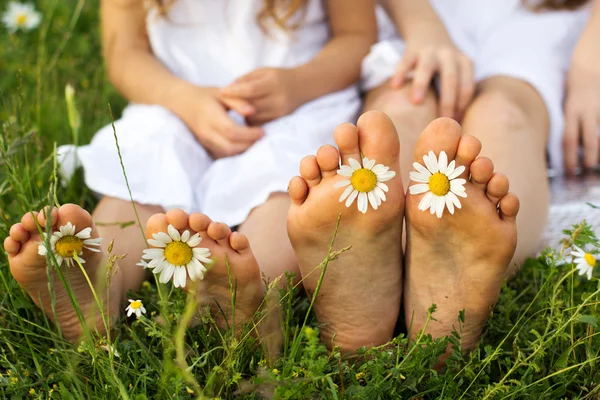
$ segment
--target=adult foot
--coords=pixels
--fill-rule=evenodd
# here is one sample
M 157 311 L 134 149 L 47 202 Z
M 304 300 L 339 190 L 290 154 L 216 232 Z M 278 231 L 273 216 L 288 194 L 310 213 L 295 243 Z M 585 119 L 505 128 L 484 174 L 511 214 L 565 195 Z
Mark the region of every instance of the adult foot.
M 239 327 L 241 322 L 248 322 L 258 309 L 264 297 L 264 287 L 257 262 L 249 246 L 248 239 L 240 233 L 232 232 L 228 226 L 222 223 L 213 222 L 208 216 L 198 213 L 188 214 L 181 210 L 175 209 L 165 213 L 155 214 L 149 219 L 146 229 L 146 235 L 150 240 L 153 234 L 161 232 L 168 233 L 168 226 L 171 225 L 182 234 L 187 230 L 194 236 L 197 232 L 202 240 L 196 247 L 207 248 L 210 252 L 213 263 L 206 266 L 207 271 L 203 273 L 203 279 L 195 279 L 194 286 L 200 303 L 210 305 L 217 324 L 222 328 Z M 235 318 L 232 311 L 232 285 L 236 287 L 235 306 Z M 191 287 L 188 275 L 186 287 Z
M 15 279 L 31 297 L 35 304 L 45 312 L 50 319 L 59 325 L 63 335 L 70 341 L 76 341 L 82 336 L 84 331 L 77 313 L 65 287 L 61 281 L 57 271 L 52 265 L 51 270 L 52 291 L 55 298 L 55 313 L 52 308 L 52 299 L 49 289 L 46 256 L 39 255 L 39 246 L 44 240 L 37 230 L 36 219 L 43 231 L 46 226 L 46 212 L 43 210 L 38 213 L 34 212 L 25 214 L 20 222 L 11 227 L 9 237 L 4 240 L 4 247 L 8 255 L 11 273 Z M 98 296 L 104 298 L 107 291 L 101 287 L 105 282 L 105 264 L 98 245 L 86 243 L 87 237 L 93 240 L 98 237 L 98 233 L 89 213 L 77 205 L 67 204 L 51 210 L 52 233 L 71 223 L 75 234 L 91 227 L 89 235 L 81 234 L 81 239 L 70 235 L 58 240 L 55 245 L 56 252 L 65 257 L 61 264 L 60 269 L 75 298 L 75 302 L 82 312 L 91 330 L 101 334 L 105 332 L 105 327 L 91 289 L 86 278 L 70 255 L 74 249 L 84 253 L 79 256 L 84 262 L 85 271 L 95 287 Z M 119 307 L 122 299 L 119 276 L 112 276 L 108 310 L 111 320 L 119 315 Z M 97 250 L 92 252 L 89 248 Z
M 339 125 L 334 134 L 339 151 L 332 146 L 322 146 L 315 156 L 304 157 L 300 166 L 301 177 L 291 179 L 289 190 L 292 202 L 288 216 L 288 233 L 297 256 L 305 289 L 310 299 L 315 292 L 322 271 L 316 267 L 326 258 L 339 215 L 341 219 L 334 250 L 352 246 L 350 250 L 341 254 L 338 259 L 329 263 L 314 306 L 323 341 L 327 346 L 336 345 L 343 350 L 354 350 L 363 346 L 374 346 L 384 344 L 392 338 L 399 311 L 402 286 L 401 245 L 404 196 L 399 170 L 399 143 L 395 127 L 385 114 L 372 111 L 361 116 L 356 127 L 350 124 Z M 388 167 L 397 174 L 385 183 L 390 190 L 385 194 L 386 199 L 375 210 L 367 199 L 355 198 L 358 204 L 369 209 L 363 214 L 354 202 L 348 207 L 338 200 L 344 191 L 335 184 L 349 178 L 337 174 L 340 160 L 343 166 L 349 165 L 351 159 L 360 161 L 362 156 Z M 376 174 L 365 172 L 365 188 L 372 185 L 368 180 Z
M 494 172 L 492 162 L 486 158 L 477 158 L 482 145 L 475 137 L 462 135 L 460 126 L 451 119 L 441 118 L 432 122 L 421 135 L 417 142 L 415 150 L 415 161 L 423 165 L 423 157 L 431 151 L 439 158 L 441 150 L 446 153 L 448 160 L 455 160 L 457 166 L 464 166 L 465 170 L 459 178 L 465 179 L 466 198 L 459 198 L 462 208 L 454 210 L 454 215 L 445 210 L 441 218 L 419 209 L 420 201 L 427 193 L 415 195 L 407 194 L 405 211 L 406 215 L 407 239 L 405 263 L 404 304 L 406 324 L 412 339 L 424 328 L 429 307 L 435 303 L 438 309 L 433 316 L 436 320 L 429 323 L 426 332 L 435 338 L 451 334 L 454 325 L 458 329 L 458 315 L 461 310 L 465 309 L 465 323 L 462 330 L 462 343 L 465 350 L 475 346 L 492 307 L 497 300 L 505 274 L 515 250 L 517 238 L 515 219 L 519 208 L 518 198 L 514 194 L 508 193 L 509 183 L 505 176 Z M 434 183 L 433 191 L 451 187 Z M 428 187 L 433 187 L 430 179 Z M 411 181 L 411 186 L 418 183 Z

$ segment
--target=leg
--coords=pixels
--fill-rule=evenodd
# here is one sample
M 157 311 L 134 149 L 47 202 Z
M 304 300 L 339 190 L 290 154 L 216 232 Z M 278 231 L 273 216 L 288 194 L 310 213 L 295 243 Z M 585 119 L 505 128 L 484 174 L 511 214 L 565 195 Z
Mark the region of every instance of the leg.
M 540 246 L 540 239 L 547 220 L 549 205 L 549 191 L 546 170 L 546 143 L 549 126 L 549 118 L 543 100 L 534 88 L 522 81 L 506 77 L 492 77 L 480 83 L 478 95 L 467 111 L 463 123 L 463 132 L 477 137 L 482 142 L 483 148 L 482 155 L 491 158 L 498 169 L 507 175 L 511 183 L 511 190 L 520 198 L 521 206 L 517 222 L 518 230 L 518 242 L 513 264 L 520 264 L 528 257 L 533 256 Z M 510 273 L 517 269 L 511 267 Z
M 300 276 L 297 261 L 286 230 L 286 221 L 290 203 L 289 195 L 285 193 L 276 193 L 271 195 L 265 203 L 254 209 L 246 220 L 239 228 L 239 232 L 247 237 L 262 273 L 271 281 L 288 271 L 295 273 L 298 280 Z
M 97 206 L 92 215 L 97 227 L 99 236 L 103 238 L 102 247 L 103 252 L 107 251 L 108 244 L 114 240 L 112 255 L 127 255 L 124 259 L 118 261 L 123 280 L 123 295 L 130 290 L 138 290 L 146 275 L 146 271 L 135 264 L 139 263 L 143 251 L 147 246 L 137 221 L 135 212 L 130 201 L 104 196 Z M 135 204 L 143 229 L 152 215 L 163 211 L 161 206 Z M 118 224 L 130 221 L 136 222 L 122 229 Z
M 388 115 L 394 124 L 398 133 L 400 140 L 400 169 L 402 172 L 402 180 L 404 187 L 408 187 L 409 179 L 408 175 L 412 167 L 413 152 L 415 147 L 416 142 L 420 134 L 431 121 L 436 118 L 436 97 L 433 90 L 429 90 L 425 97 L 425 101 L 420 105 L 414 105 L 409 99 L 411 86 L 410 82 L 399 89 L 392 89 L 389 80 L 378 87 L 373 89 L 366 94 L 364 105 L 364 111 L 374 110 L 381 111 Z

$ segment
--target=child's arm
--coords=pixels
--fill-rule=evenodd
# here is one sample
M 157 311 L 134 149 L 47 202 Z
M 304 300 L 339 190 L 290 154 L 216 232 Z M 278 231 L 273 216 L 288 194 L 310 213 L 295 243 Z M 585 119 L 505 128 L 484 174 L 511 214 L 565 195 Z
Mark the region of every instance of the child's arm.
M 303 104 L 319 97 L 345 88 L 356 82 L 360 77 L 362 59 L 368 54 L 371 45 L 375 42 L 377 34 L 373 0 L 350 1 L 346 0 L 328 0 L 326 4 L 328 9 L 329 21 L 332 37 L 319 53 L 308 63 L 291 69 L 275 68 L 261 68 L 241 77 L 221 91 L 226 95 L 248 99 L 256 107 L 256 111 L 247 120 L 253 124 L 260 124 L 290 113 Z
M 424 101 L 426 91 L 436 73 L 440 74 L 440 107 L 439 114 L 443 116 L 459 118 L 474 94 L 474 82 L 472 62 L 456 47 L 435 11 L 427 0 L 381 0 L 382 5 L 396 25 L 399 33 L 404 40 L 406 45 L 403 57 L 398 66 L 396 74 L 392 82 L 392 87 L 400 88 L 406 81 L 410 72 L 413 71 L 411 100 L 417 105 Z
M 571 66 L 569 71 L 567 85 L 567 97 L 565 105 L 566 124 L 563 140 L 563 150 L 566 170 L 572 174 L 578 166 L 578 152 L 581 140 L 583 144 L 584 159 L 583 166 L 587 168 L 592 168 L 598 165 L 600 158 L 599 150 L 600 144 L 600 46 L 598 40 L 600 36 L 600 0 L 594 0 L 594 5 L 591 17 L 573 53 Z
M 129 100 L 136 103 L 161 105 L 176 114 L 186 123 L 197 138 L 216 158 L 241 153 L 262 136 L 262 130 L 238 125 L 227 116 L 227 109 L 234 109 L 242 114 L 253 112 L 253 107 L 243 99 L 226 98 L 220 95 L 216 88 L 200 87 L 191 84 L 175 76 L 152 54 L 146 33 L 143 0 L 101 0 L 101 17 L 103 52 L 111 82 Z

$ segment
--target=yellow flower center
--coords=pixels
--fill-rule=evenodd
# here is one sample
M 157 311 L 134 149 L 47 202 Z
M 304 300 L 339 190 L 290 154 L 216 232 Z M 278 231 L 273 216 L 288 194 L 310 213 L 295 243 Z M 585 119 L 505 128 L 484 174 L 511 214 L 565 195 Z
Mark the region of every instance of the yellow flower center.
M 27 20 L 27 15 L 25 14 L 21 14 L 17 16 L 16 21 L 16 22 L 18 26 L 24 26 Z
M 142 302 L 137 300 L 130 303 L 131 310 L 132 309 L 138 309 L 142 307 Z
M 71 258 L 75 254 L 80 254 L 83 248 L 83 244 L 81 240 L 75 236 L 64 236 L 58 240 L 55 245 L 56 253 L 65 258 Z
M 178 266 L 183 266 L 188 264 L 191 260 L 193 256 L 193 252 L 191 247 L 185 243 L 178 241 L 174 241 L 166 245 L 164 253 L 166 260 L 173 265 Z
M 596 266 L 596 261 L 595 257 L 591 254 L 590 253 L 586 253 L 584 256 L 585 261 L 587 262 L 589 266 L 593 268 L 594 267 Z
M 429 179 L 428 185 L 430 190 L 434 195 L 439 196 L 445 196 L 450 190 L 450 182 L 446 175 L 442 173 L 438 172 L 432 175 Z
M 353 173 L 350 179 L 353 188 L 360 192 L 370 192 L 376 187 L 377 183 L 377 178 L 376 174 L 372 171 L 364 168 L 362 168 L 353 172 Z

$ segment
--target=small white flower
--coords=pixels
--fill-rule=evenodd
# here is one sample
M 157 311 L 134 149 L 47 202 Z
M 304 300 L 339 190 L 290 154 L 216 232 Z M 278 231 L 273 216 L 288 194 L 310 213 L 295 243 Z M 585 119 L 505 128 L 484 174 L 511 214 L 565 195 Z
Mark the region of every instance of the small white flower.
M 585 252 L 584 250 L 574 245 L 576 251 L 572 251 L 571 255 L 573 256 L 572 262 L 575 264 L 580 276 L 587 275 L 588 280 L 592 278 L 593 269 L 597 263 L 597 259 L 593 254 Z
M 200 248 L 196 247 L 202 240 L 197 232 L 193 237 L 188 230 L 184 231 L 181 235 L 172 225 L 168 225 L 168 233 L 161 232 L 153 234 L 153 239 L 148 239 L 148 243 L 157 248 L 145 249 L 143 259 L 150 260 L 147 264 L 147 268 L 152 269 L 154 274 L 161 274 L 159 280 L 162 283 L 166 283 L 172 278 L 175 287 L 185 287 L 187 276 L 193 281 L 204 278 L 204 274 L 207 270 L 204 265 L 212 262 L 210 258 L 211 254 L 207 248 Z
M 146 313 L 146 309 L 145 309 L 141 300 L 140 299 L 136 300 L 128 299 L 129 303 L 130 303 L 126 309 L 127 313 L 127 317 L 129 317 L 133 314 L 135 314 L 138 319 L 141 315 Z
M 26 31 L 31 30 L 37 27 L 41 20 L 41 14 L 37 12 L 32 4 L 19 3 L 15 2 L 10 2 L 7 9 L 2 16 L 2 21 L 9 32 L 13 33 L 20 29 Z
M 439 161 L 433 151 L 429 151 L 429 154 L 423 156 L 424 163 L 426 167 L 416 162 L 412 165 L 418 172 L 410 172 L 410 179 L 418 184 L 409 187 L 410 194 L 415 195 L 426 193 L 419 203 L 418 209 L 424 211 L 430 209 L 431 214 L 435 214 L 441 219 L 445 205 L 451 214 L 454 214 L 454 207 L 461 209 L 461 204 L 457 196 L 466 198 L 467 196 L 464 186 L 466 179 L 457 179 L 465 170 L 464 166 L 455 167 L 455 162 L 453 159 L 448 165 L 448 159 L 445 151 L 440 151 Z
M 50 238 L 50 244 L 51 250 L 59 266 L 61 266 L 63 261 L 70 267 L 74 265 L 73 257 L 76 253 L 82 265 L 86 261 L 81 257 L 84 249 L 94 252 L 100 252 L 99 248 L 102 238 L 91 239 L 91 234 L 92 228 L 88 227 L 75 234 L 76 227 L 69 222 L 67 224 L 59 228 L 59 231 L 54 232 Z M 42 256 L 47 256 L 47 249 L 45 244 L 46 234 L 44 232 L 44 242 L 38 243 L 38 254 Z
M 346 187 L 339 199 L 339 202 L 345 202 L 346 207 L 350 207 L 357 197 L 358 210 L 363 213 L 367 212 L 369 203 L 375 211 L 386 199 L 385 192 L 389 191 L 388 186 L 382 182 L 390 180 L 396 175 L 395 171 L 389 171 L 390 168 L 381 164 L 375 164 L 375 160 L 370 160 L 366 157 L 362 159 L 363 165 L 353 158 L 349 158 L 349 166 L 343 165 L 337 172 L 338 174 L 349 178 L 350 179 L 340 181 L 335 184 L 335 188 Z

